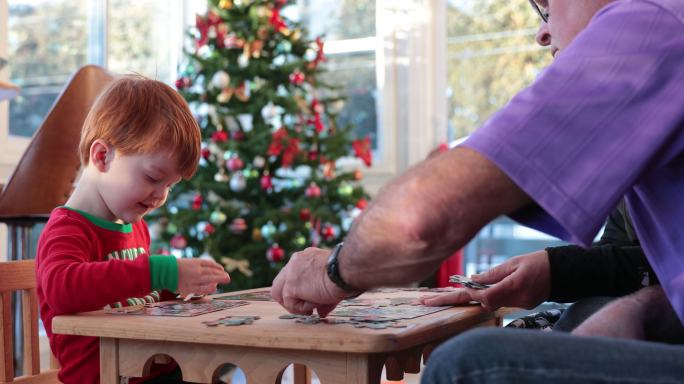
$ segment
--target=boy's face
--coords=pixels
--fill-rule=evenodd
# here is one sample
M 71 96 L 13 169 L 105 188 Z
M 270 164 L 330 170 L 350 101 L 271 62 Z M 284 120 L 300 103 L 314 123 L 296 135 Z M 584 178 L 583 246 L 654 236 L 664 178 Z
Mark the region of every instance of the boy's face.
M 101 173 L 98 185 L 98 190 L 107 211 L 111 216 L 106 218 L 112 221 L 120 220 L 127 223 L 133 223 L 139 221 L 146 214 L 164 204 L 166 200 L 170 187 L 181 180 L 175 159 L 166 151 L 153 154 L 139 155 L 124 155 L 114 150 L 112 157 L 108 161 L 108 166 L 105 172 Z

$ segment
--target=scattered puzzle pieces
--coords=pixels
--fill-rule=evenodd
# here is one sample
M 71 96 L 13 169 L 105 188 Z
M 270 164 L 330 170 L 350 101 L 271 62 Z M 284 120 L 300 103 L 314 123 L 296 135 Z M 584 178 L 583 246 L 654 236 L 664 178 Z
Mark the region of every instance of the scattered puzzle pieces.
M 210 327 L 214 327 L 220 325 L 231 326 L 248 325 L 261 318 L 258 316 L 227 316 L 211 321 L 203 321 L 202 323 Z
M 349 324 L 357 328 L 383 329 L 390 328 L 404 328 L 408 325 L 398 323 L 397 320 L 380 316 L 375 316 L 353 317 L 347 320 L 345 319 L 321 318 L 317 315 L 306 316 L 302 315 L 287 314 L 279 316 L 279 319 L 293 319 L 298 323 L 310 325 L 323 323 L 324 324 Z

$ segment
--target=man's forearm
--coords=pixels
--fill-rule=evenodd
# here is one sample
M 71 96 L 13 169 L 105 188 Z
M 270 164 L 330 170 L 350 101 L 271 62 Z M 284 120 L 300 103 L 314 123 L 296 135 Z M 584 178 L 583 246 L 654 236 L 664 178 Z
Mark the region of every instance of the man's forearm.
M 341 273 L 350 285 L 362 289 L 380 286 L 403 284 L 420 280 L 436 270 L 442 260 L 461 247 L 474 236 L 481 227 L 499 215 L 509 213 L 529 203 L 529 197 L 492 163 L 479 153 L 467 148 L 457 148 L 420 163 L 387 185 L 372 202 L 366 211 L 356 221 L 345 241 L 345 245 L 339 258 Z

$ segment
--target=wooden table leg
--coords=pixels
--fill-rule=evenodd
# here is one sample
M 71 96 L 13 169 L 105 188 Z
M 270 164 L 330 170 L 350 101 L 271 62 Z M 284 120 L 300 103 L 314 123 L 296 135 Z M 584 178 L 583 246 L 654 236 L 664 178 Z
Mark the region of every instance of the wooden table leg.
M 293 368 L 294 384 L 311 384 L 312 376 L 311 369 L 304 365 L 298 364 L 293 364 Z
M 100 384 L 119 384 L 120 379 L 119 376 L 119 355 L 118 340 L 109 338 L 100 338 Z

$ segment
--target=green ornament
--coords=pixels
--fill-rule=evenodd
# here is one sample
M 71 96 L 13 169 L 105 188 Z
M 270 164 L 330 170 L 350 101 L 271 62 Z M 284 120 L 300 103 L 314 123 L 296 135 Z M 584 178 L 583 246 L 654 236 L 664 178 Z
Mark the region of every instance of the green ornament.
M 223 224 L 227 219 L 227 218 L 226 214 L 218 210 L 216 210 L 211 213 L 210 217 L 210 221 L 212 224 L 219 225 Z
M 300 247 L 304 247 L 306 244 L 306 238 L 302 235 L 298 235 L 294 240 L 296 246 L 302 248 Z
M 169 223 L 166 228 L 167 233 L 172 234 L 173 234 L 177 233 L 178 229 L 177 225 L 173 223 Z
M 338 188 L 338 194 L 341 196 L 348 196 L 352 194 L 353 192 L 353 188 L 350 184 L 346 183 L 342 183 Z

